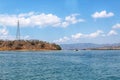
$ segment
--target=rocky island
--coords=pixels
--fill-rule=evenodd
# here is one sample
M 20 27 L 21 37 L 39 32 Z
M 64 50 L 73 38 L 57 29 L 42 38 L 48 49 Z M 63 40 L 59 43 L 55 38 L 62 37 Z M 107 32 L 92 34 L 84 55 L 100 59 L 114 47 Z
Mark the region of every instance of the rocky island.
M 54 43 L 49 43 L 44 41 L 34 40 L 12 40 L 14 41 L 10 40 L 5 40 L 7 41 L 3 40 L 0 40 L 0 51 L 6 51 L 17 50 L 30 51 L 34 51 L 47 50 L 61 50 L 61 47 L 58 45 Z

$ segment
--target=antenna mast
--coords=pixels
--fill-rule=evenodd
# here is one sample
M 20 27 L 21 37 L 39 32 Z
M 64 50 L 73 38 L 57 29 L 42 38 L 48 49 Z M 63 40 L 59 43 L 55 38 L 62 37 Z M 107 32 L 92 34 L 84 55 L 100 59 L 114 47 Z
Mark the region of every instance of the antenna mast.
M 16 36 L 16 40 L 20 40 L 20 28 L 19 21 L 18 19 L 17 25 L 17 29 Z

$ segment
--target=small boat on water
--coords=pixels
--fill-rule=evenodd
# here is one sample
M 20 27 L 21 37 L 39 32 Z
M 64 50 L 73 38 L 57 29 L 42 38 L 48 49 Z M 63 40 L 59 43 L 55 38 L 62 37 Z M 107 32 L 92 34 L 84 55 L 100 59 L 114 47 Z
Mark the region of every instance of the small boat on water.
M 80 51 L 77 49 L 73 50 L 76 51 Z

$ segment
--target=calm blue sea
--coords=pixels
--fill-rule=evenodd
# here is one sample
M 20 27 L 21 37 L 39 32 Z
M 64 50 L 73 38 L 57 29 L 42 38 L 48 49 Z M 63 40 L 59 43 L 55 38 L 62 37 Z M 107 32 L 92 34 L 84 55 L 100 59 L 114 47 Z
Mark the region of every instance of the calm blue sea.
M 103 51 L 97 50 L 99 51 L 51 51 L 31 52 L 8 51 L 0 52 L 0 80 L 120 80 L 120 50 L 101 50 Z

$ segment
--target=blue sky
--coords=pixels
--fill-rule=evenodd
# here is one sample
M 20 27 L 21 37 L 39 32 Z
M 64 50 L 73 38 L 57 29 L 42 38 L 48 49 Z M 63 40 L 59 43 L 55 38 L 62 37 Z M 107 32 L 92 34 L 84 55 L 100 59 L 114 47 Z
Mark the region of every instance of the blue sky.
M 73 43 L 96 43 L 100 44 L 105 43 L 120 43 L 120 9 L 119 11 L 120 4 L 120 0 L 114 0 L 116 1 L 110 0 L 83 0 L 0 0 L 0 39 L 10 39 L 14 40 L 16 37 L 16 33 L 17 21 L 19 18 L 20 25 L 21 39 L 36 39 L 61 44 L 68 43 L 66 44 Z

